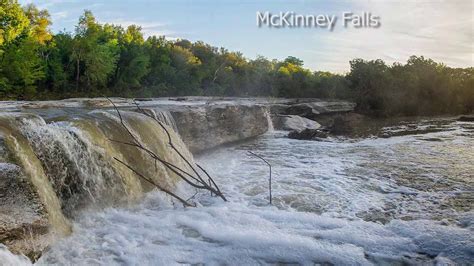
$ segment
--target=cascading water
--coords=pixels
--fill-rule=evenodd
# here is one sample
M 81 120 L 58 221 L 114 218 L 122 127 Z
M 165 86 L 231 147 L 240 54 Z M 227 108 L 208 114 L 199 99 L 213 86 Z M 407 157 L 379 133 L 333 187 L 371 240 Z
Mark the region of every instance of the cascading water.
M 77 209 L 81 205 L 86 205 L 89 203 L 97 203 L 107 197 L 117 195 L 125 189 L 119 174 L 109 160 L 104 160 L 104 149 L 91 143 L 88 136 L 83 131 L 76 127 L 70 122 L 62 122 L 47 124 L 43 121 L 32 121 L 30 120 L 25 122 L 22 128 L 23 133 L 29 141 L 35 153 L 41 161 L 44 169 L 55 190 L 62 202 L 62 207 L 65 213 L 68 214 Z
M 270 112 L 267 107 L 264 112 L 264 114 L 266 118 L 268 125 L 268 132 L 273 132 L 274 130 L 273 122 L 271 116 Z
M 173 129 L 176 132 L 178 132 L 178 129 L 175 121 L 173 117 L 170 112 L 171 111 L 166 110 L 156 109 L 145 109 L 146 112 L 151 112 L 151 114 L 154 118 Z
M 162 164 L 151 159 L 144 151 L 123 143 L 131 141 L 115 111 L 93 111 L 89 113 L 67 117 L 61 117 L 62 121 L 48 123 L 42 118 L 35 115 L 15 114 L 0 114 L 0 135 L 3 144 L 1 148 L 8 151 L 9 156 L 0 156 L 0 162 L 5 169 L 14 169 L 2 172 L 5 175 L 17 169 L 28 177 L 25 187 L 25 192 L 32 184 L 32 194 L 38 194 L 40 201 L 39 214 L 44 207 L 46 220 L 53 226 L 48 234 L 53 235 L 58 233 L 65 234 L 70 232 L 70 223 L 68 219 L 80 214 L 86 208 L 98 208 L 131 202 L 143 196 L 143 192 L 153 189 L 154 187 L 137 176 L 124 165 L 115 160 L 118 159 L 132 166 L 145 176 L 169 190 L 175 190 L 180 188 L 176 174 Z M 151 118 L 139 113 L 121 111 L 124 122 L 136 138 L 148 149 L 159 155 L 163 160 L 189 172 L 189 167 L 175 151 L 170 148 L 167 134 L 159 124 Z M 193 163 L 192 155 L 172 128 L 173 122 L 170 114 L 156 113 L 159 120 L 165 122 L 174 145 L 187 160 Z M 10 236 L 9 244 L 14 250 L 26 252 L 28 243 L 21 244 L 24 236 Z M 6 221 L 0 225 L 0 230 L 14 230 L 17 218 L 9 218 L 6 212 Z M 25 223 L 31 222 L 30 233 L 43 235 L 48 232 L 33 231 L 42 216 L 36 215 Z M 5 190 L 9 193 L 8 188 L 0 187 L 0 193 Z M 10 174 L 11 178 L 20 178 Z M 25 213 L 18 216 L 27 216 Z
M 10 169 L 16 170 L 3 173 L 8 181 L 7 187 L 1 187 L 1 199 L 8 204 L 1 206 L 2 221 L 0 225 L 0 231 L 15 232 L 1 240 L 19 249 L 34 256 L 40 251 L 51 238 L 55 238 L 59 235 L 64 235 L 71 232 L 70 224 L 63 214 L 60 201 L 43 168 L 40 161 L 35 154 L 28 141 L 21 133 L 21 125 L 24 120 L 41 121 L 40 116 L 4 113 L 0 117 L 0 131 L 3 141 L 2 153 L 9 155 L 2 157 L 2 164 L 8 165 Z M 41 231 L 40 236 L 32 234 L 32 229 Z M 50 226 L 43 221 L 47 220 Z M 22 239 L 26 236 L 30 236 L 26 239 Z

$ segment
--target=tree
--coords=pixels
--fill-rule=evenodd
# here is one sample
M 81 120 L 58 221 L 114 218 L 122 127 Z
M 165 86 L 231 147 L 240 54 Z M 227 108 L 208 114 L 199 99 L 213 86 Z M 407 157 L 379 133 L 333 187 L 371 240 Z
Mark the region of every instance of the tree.
M 250 67 L 249 80 L 248 88 L 249 94 L 255 96 L 259 95 L 266 96 L 274 96 L 278 93 L 275 90 L 273 85 L 275 64 L 273 62 L 262 56 L 257 56 L 256 60 L 251 60 L 249 63 Z
M 303 97 L 308 89 L 309 91 L 309 79 L 311 75 L 310 71 L 302 67 L 302 60 L 291 56 L 286 58 L 283 62 L 277 64 L 277 73 L 276 78 L 277 84 L 278 96 L 283 97 Z
M 350 61 L 351 70 L 347 77 L 350 83 L 351 88 L 354 92 L 358 106 L 357 106 L 360 111 L 364 111 L 379 112 L 383 110 L 385 106 L 385 99 L 384 95 L 385 85 L 389 83 L 390 76 L 387 65 L 381 59 L 367 61 L 360 59 L 355 59 Z
M 173 94 L 176 95 L 197 95 L 201 94 L 200 89 L 200 78 L 198 74 L 198 68 L 201 64 L 201 62 L 189 49 L 183 48 L 180 46 L 174 45 L 171 49 L 171 65 L 175 68 L 171 77 L 171 81 L 174 85 Z
M 44 63 L 39 54 L 45 42 L 51 39 L 51 35 L 48 29 L 50 23 L 47 11 L 41 11 L 31 4 L 24 11 L 16 1 L 10 0 L 1 0 L 0 5 L 0 93 L 3 97 L 31 98 L 36 91 L 36 82 L 44 77 Z
M 28 18 L 30 23 L 29 26 L 30 34 L 39 44 L 44 45 L 48 41 L 52 40 L 52 35 L 49 29 L 51 22 L 49 12 L 46 10 L 40 10 L 36 8 L 33 4 L 28 4 L 24 9 L 25 14 Z
M 81 90 L 85 89 L 89 92 L 91 88 L 96 88 L 104 87 L 115 68 L 118 57 L 118 41 L 106 34 L 91 12 L 86 10 L 80 18 L 72 44 L 71 59 L 75 66 L 75 74 L 76 90 L 79 90 L 82 83 Z
M 145 49 L 143 35 L 141 32 L 141 27 L 134 25 L 130 25 L 122 35 L 119 38 L 120 56 L 117 65 L 115 81 L 114 81 L 116 89 L 134 89 L 138 88 L 142 85 L 141 81 L 149 71 L 150 58 Z
M 0 53 L 2 48 L 10 43 L 22 34 L 24 34 L 26 29 L 29 25 L 29 21 L 25 14 L 23 10 L 16 0 L 0 0 Z

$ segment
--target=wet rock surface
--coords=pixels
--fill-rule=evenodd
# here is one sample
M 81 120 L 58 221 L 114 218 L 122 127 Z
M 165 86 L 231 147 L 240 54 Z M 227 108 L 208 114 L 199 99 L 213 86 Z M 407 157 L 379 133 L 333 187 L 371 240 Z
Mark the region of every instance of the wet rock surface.
M 179 133 L 191 152 L 199 152 L 210 149 L 220 145 L 245 139 L 258 136 L 266 132 L 269 128 L 265 106 L 227 105 L 221 106 L 217 106 L 174 108 L 170 110 L 175 121 Z
M 292 139 L 307 140 L 317 140 L 321 139 L 326 138 L 330 135 L 329 134 L 328 130 L 312 129 L 305 129 L 301 131 L 294 130 L 292 131 L 288 134 L 288 137 Z
M 269 109 L 272 114 L 272 118 L 275 130 L 286 130 L 291 131 L 288 137 L 296 139 L 313 139 L 326 138 L 329 133 L 336 134 L 346 134 L 350 132 L 352 125 L 346 122 L 353 120 L 358 115 L 353 113 L 356 105 L 351 102 L 335 100 L 323 101 L 316 99 L 298 99 L 287 102 L 271 104 Z
M 279 130 L 286 130 L 290 131 L 294 130 L 299 132 L 304 130 L 307 129 L 317 129 L 321 127 L 321 125 L 315 121 L 300 116 L 294 115 L 273 115 L 272 118 L 274 129 Z
M 466 116 L 468 115 L 459 117 L 458 121 L 467 122 L 474 122 L 474 115 Z
M 15 163 L 13 158 L 6 145 L 3 132 L 0 136 L 0 242 L 8 246 L 12 252 L 25 254 L 31 259 L 35 259 L 39 257 L 43 249 L 48 245 L 49 241 L 50 226 L 47 213 L 32 185 L 20 167 Z
M 312 119 L 316 118 L 319 114 L 328 114 L 352 112 L 355 108 L 355 104 L 350 102 L 340 101 L 330 101 L 326 102 L 314 102 L 295 104 L 289 106 L 287 110 L 286 109 L 287 114 L 298 115 L 308 118 Z

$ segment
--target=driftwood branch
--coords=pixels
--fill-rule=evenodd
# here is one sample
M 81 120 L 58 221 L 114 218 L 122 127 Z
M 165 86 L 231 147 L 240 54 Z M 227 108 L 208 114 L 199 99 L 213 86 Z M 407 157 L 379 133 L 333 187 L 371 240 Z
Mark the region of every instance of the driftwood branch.
M 191 173 L 165 160 L 141 143 L 141 142 L 133 133 L 126 124 L 121 113 L 113 101 L 107 98 L 110 101 L 118 115 L 121 124 L 131 139 L 131 142 L 122 141 L 110 139 L 110 141 L 120 144 L 134 147 L 148 154 L 155 163 L 155 168 L 158 161 L 160 163 L 179 177 L 188 184 L 197 189 L 202 189 L 210 191 L 214 195 L 221 197 L 225 202 L 227 200 L 217 185 L 207 172 L 200 166 L 196 164 L 196 165 L 206 176 L 209 182 L 206 182 L 196 168 L 192 164 L 173 144 L 171 135 L 165 125 L 155 117 L 149 114 L 139 107 L 137 103 L 134 102 L 137 107 L 139 112 L 151 118 L 159 124 L 162 129 L 166 132 L 168 138 L 168 142 L 170 146 L 189 167 L 193 171 Z M 141 178 L 155 186 L 160 190 L 179 200 L 184 206 L 193 207 L 196 205 L 189 203 L 190 199 L 194 198 L 194 196 L 187 200 L 184 199 L 158 184 L 151 179 L 142 174 L 126 163 L 117 158 L 113 158 L 125 166 Z
M 249 154 L 254 156 L 258 158 L 268 165 L 269 169 L 269 200 L 271 206 L 272 204 L 272 167 L 270 163 L 262 157 L 260 155 L 256 154 L 251 151 L 248 151 Z

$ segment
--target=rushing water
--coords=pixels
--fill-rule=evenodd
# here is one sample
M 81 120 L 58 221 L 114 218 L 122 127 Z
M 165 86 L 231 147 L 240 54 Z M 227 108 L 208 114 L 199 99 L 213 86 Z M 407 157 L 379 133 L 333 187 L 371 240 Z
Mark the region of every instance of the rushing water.
M 474 127 L 472 123 L 448 121 L 432 133 L 385 138 L 343 139 L 330 139 L 326 141 L 304 141 L 287 139 L 282 132 L 272 132 L 254 140 L 219 149 L 197 158 L 212 174 L 231 202 L 226 203 L 207 194 L 197 194 L 194 199 L 202 206 L 184 209 L 159 192 L 149 192 L 144 201 L 136 206 L 125 208 L 111 208 L 101 212 L 83 213 L 74 223 L 74 234 L 57 243 L 43 255 L 38 264 L 80 264 L 85 265 L 108 264 L 141 265 L 208 264 L 212 265 L 279 264 L 374 264 L 461 263 L 474 263 L 474 214 L 473 210 L 474 190 Z M 250 150 L 266 158 L 272 164 L 273 184 L 273 206 L 268 206 L 268 167 L 256 158 L 246 153 Z M 10 259 L 12 264 L 27 262 L 0 249 L 0 258 Z M 191 196 L 194 191 L 185 191 Z

